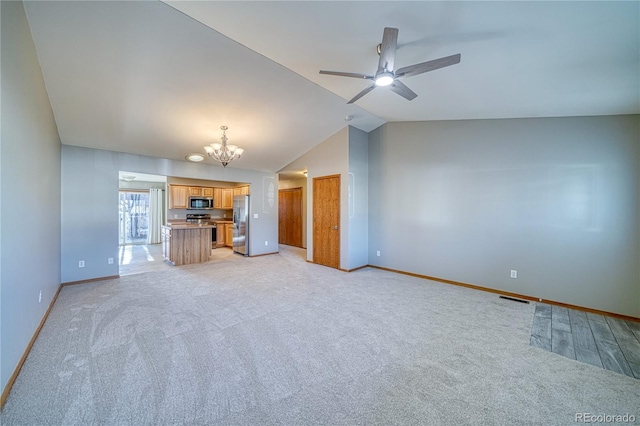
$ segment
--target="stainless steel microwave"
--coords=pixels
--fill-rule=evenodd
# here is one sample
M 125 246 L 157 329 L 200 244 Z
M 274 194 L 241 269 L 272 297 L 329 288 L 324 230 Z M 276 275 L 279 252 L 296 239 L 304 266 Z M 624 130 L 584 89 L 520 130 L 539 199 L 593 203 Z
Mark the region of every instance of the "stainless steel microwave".
M 207 209 L 213 209 L 214 207 L 213 202 L 213 198 L 197 197 L 193 196 L 189 198 L 189 202 L 188 209 L 196 210 Z

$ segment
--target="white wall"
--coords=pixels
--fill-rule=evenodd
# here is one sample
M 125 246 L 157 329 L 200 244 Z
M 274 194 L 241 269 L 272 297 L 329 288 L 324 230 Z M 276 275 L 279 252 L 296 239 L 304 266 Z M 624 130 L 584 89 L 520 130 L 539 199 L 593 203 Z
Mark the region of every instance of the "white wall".
M 250 219 L 250 256 L 277 252 L 277 180 L 275 174 L 232 168 L 224 168 L 208 164 L 200 164 L 115 152 L 63 145 L 62 154 L 62 283 L 119 275 L 117 262 L 109 265 L 107 261 L 109 257 L 118 258 L 118 170 L 196 179 L 238 182 L 245 182 L 251 184 Z M 78 268 L 79 260 L 85 260 L 85 268 Z M 266 247 L 264 241 L 269 241 L 270 245 Z
M 640 120 L 637 116 L 624 116 L 397 123 L 388 123 L 370 134 L 369 171 L 369 262 L 374 265 L 441 278 L 627 315 L 640 317 L 640 165 Z M 518 279 L 510 279 L 510 269 L 518 270 Z M 375 250 L 381 250 L 381 257 L 375 257 Z
M 349 223 L 348 232 L 348 263 L 346 269 L 350 270 L 368 265 L 368 215 L 368 194 L 369 190 L 368 177 L 368 133 L 349 126 L 349 162 L 348 185 L 348 219 Z
M 1 25 L 1 91 L 0 204 L 0 336 L 0 385 L 3 390 L 58 289 L 60 281 L 60 141 L 22 3 L 1 1 L 0 5 Z M 39 295 L 42 290 L 42 297 L 39 303 Z

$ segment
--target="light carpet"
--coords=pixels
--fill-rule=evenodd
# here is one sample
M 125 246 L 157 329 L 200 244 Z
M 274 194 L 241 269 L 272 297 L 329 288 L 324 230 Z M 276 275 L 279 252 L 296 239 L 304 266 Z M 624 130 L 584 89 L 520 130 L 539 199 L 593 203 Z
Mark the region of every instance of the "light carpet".
M 640 422 L 640 381 L 529 346 L 534 306 L 503 300 L 492 294 L 370 268 L 347 273 L 304 262 L 304 251 L 281 246 L 281 254 L 252 258 L 235 256 L 224 262 L 209 262 L 63 288 L 15 384 L 0 417 L 1 425 L 350 425 L 573 424 L 577 413 L 632 415 Z

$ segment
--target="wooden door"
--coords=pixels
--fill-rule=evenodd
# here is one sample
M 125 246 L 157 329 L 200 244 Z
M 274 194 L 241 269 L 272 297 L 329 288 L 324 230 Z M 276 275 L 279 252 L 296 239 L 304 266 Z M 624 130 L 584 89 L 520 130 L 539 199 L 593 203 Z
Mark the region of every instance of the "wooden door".
M 340 268 L 340 175 L 313 178 L 313 262 L 323 265 L 335 268 Z
M 302 188 L 294 188 L 290 189 L 279 190 L 278 196 L 279 200 L 278 204 L 279 218 L 279 243 L 298 247 L 302 247 Z

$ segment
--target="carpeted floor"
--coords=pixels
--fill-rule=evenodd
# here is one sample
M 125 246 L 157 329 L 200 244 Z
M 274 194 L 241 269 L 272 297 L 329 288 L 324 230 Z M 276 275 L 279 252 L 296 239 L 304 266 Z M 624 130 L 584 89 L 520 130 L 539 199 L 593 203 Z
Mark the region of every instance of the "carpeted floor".
M 529 343 L 535 305 L 515 303 L 487 293 L 369 268 L 346 273 L 305 262 L 302 250 L 281 247 L 281 254 L 252 258 L 234 256 L 224 262 L 213 262 L 121 277 L 115 280 L 64 287 L 0 415 L 1 425 L 97 424 L 104 425 L 308 425 L 362 425 L 573 424 L 577 413 L 635 416 L 635 423 L 640 422 L 640 380 L 534 348 Z

